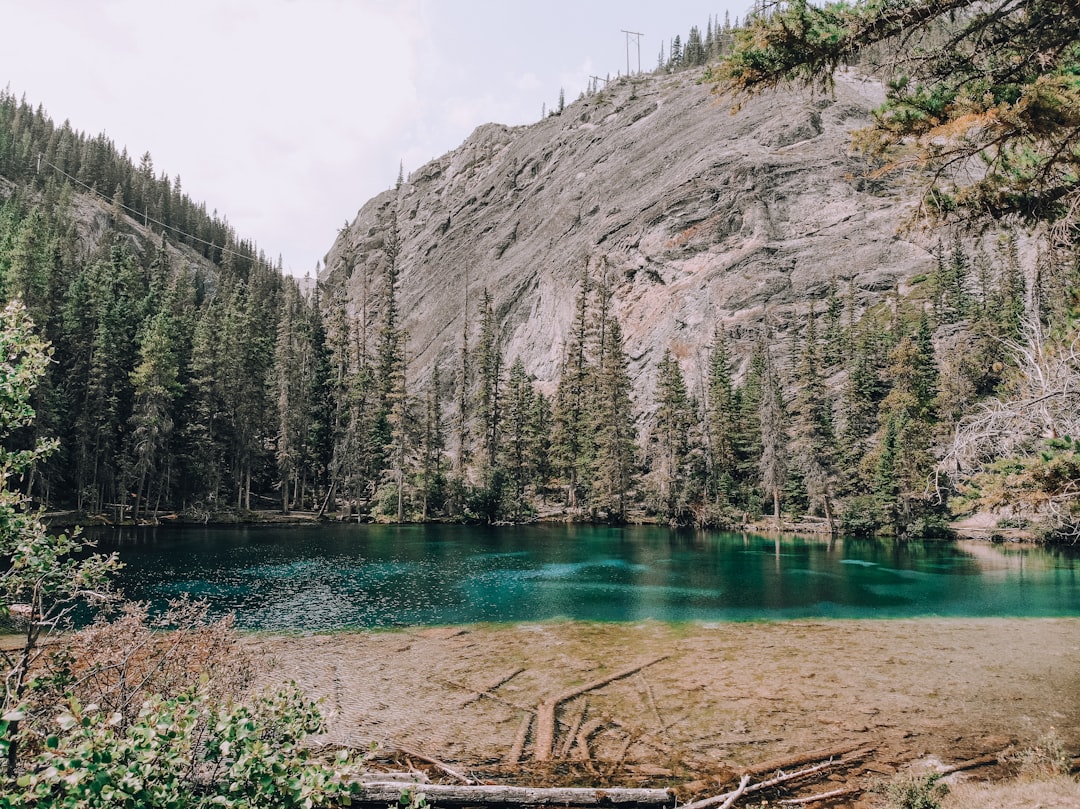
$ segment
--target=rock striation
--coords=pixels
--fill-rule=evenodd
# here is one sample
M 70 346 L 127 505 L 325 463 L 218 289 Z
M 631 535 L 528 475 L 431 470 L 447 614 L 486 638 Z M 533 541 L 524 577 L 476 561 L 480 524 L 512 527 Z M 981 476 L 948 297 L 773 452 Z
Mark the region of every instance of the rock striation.
M 696 385 L 717 326 L 734 329 L 736 347 L 748 354 L 751 341 L 765 322 L 780 335 L 802 321 L 813 301 L 824 298 L 833 279 L 843 292 L 852 281 L 860 308 L 881 300 L 883 293 L 933 265 L 928 247 L 900 231 L 916 196 L 899 181 L 870 179 L 864 158 L 850 154 L 850 132 L 869 123 L 869 111 L 883 99 L 881 86 L 845 73 L 828 96 L 790 89 L 751 99 L 735 114 L 722 105 L 696 73 L 624 79 L 529 126 L 482 125 L 458 148 L 416 170 L 398 187 L 369 200 L 330 248 L 320 279 L 344 281 L 355 297 L 379 272 L 393 215 L 397 221 L 400 306 L 409 335 L 410 378 L 423 382 L 436 362 L 452 368 L 466 320 L 474 321 L 481 289 L 488 289 L 501 327 L 501 346 L 507 365 L 518 355 L 543 390 L 555 388 L 583 272 L 609 272 L 639 404 L 651 401 L 656 365 L 667 348 L 673 351 L 692 385 Z

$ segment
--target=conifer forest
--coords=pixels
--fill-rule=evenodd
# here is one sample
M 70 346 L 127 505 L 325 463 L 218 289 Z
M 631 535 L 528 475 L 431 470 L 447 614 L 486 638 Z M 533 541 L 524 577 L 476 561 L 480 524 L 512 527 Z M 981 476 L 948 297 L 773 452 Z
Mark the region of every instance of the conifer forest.
M 880 296 L 874 306 L 856 305 L 855 290 L 836 277 L 800 324 L 787 324 L 779 341 L 769 324 L 748 337 L 716 322 L 704 379 L 688 379 L 676 353 L 664 348 L 648 397 L 633 390 L 621 325 L 612 305 L 613 279 L 601 260 L 577 266 L 576 306 L 558 378 L 540 384 L 502 347 L 500 315 L 480 282 L 469 290 L 456 358 L 420 378 L 412 367 L 399 292 L 397 213 L 385 220 L 379 266 L 358 285 L 336 269 L 302 283 L 184 191 L 180 180 L 156 172 L 149 152 L 136 161 L 103 135 L 93 137 L 52 121 L 43 109 L 7 93 L 0 96 L 0 295 L 21 300 L 53 356 L 35 400 L 36 421 L 18 437 L 27 448 L 43 437 L 58 439 L 59 449 L 25 475 L 21 486 L 39 505 L 120 521 L 170 517 L 206 520 L 272 510 L 357 520 L 516 522 L 548 517 L 615 522 L 654 520 L 680 526 L 725 527 L 807 516 L 840 532 L 928 536 L 944 532 L 954 511 L 1013 503 L 1018 521 L 1036 520 L 1050 537 L 1075 537 L 1080 454 L 1071 407 L 1060 407 L 1054 392 L 1075 380 L 1077 263 L 1057 253 L 1041 256 L 1035 278 L 1022 270 L 1017 233 L 1002 227 L 991 240 L 962 238 L 960 228 L 940 228 L 934 270 Z M 730 48 L 736 30 L 710 21 L 706 31 L 674 38 L 658 57 L 657 74 L 700 67 Z M 1040 402 L 1038 428 L 1017 427 L 1017 411 Z

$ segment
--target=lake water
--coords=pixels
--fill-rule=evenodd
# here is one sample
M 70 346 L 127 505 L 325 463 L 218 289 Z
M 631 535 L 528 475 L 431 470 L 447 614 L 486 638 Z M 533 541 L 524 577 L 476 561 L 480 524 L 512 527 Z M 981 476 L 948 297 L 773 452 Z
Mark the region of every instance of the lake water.
M 574 619 L 604 621 L 728 621 L 811 618 L 887 618 L 941 616 L 1080 616 L 1080 554 L 1073 551 L 970 543 L 897 543 L 887 540 L 770 538 L 754 535 L 670 531 L 666 528 L 546 525 L 495 528 L 439 525 L 399 526 L 322 524 L 301 526 L 177 527 L 90 532 L 104 550 L 118 550 L 125 565 L 118 582 L 127 597 L 160 605 L 184 594 L 209 601 L 215 614 L 233 611 L 242 629 L 310 631 L 362 627 Z

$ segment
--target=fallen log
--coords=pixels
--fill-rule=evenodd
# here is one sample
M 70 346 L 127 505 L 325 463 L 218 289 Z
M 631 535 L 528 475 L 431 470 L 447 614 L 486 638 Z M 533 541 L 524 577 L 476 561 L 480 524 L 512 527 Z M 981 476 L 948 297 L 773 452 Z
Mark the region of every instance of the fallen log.
M 780 805 L 803 805 L 822 801 L 833 800 L 840 797 L 844 797 L 861 792 L 861 790 L 855 787 L 844 787 L 822 793 L 798 798 L 783 799 L 776 802 Z
M 731 791 L 683 805 L 680 809 L 708 809 L 715 806 L 724 805 L 731 806 L 727 802 L 737 792 L 741 793 L 737 797 L 754 793 L 765 789 L 812 775 L 840 764 L 842 760 L 830 760 L 809 768 L 790 773 L 784 773 L 773 778 Z
M 569 756 L 577 737 L 577 733 L 583 722 L 587 712 L 588 704 L 586 698 L 582 703 L 571 722 L 563 743 L 559 751 L 558 758 L 565 759 Z
M 499 676 L 493 680 L 473 690 L 472 694 L 460 703 L 459 707 L 463 708 L 485 696 L 489 696 L 497 689 L 518 675 L 525 671 L 523 668 L 517 668 L 507 673 Z
M 465 784 L 474 784 L 475 781 L 460 773 L 439 760 L 412 749 L 396 744 L 397 749 L 402 753 L 425 762 L 435 767 L 450 776 L 460 781 Z
M 938 769 L 939 774 L 949 774 L 988 765 L 997 764 L 1003 754 L 1001 753 L 987 755 L 950 765 L 944 766 Z
M 533 713 L 525 712 L 520 723 L 510 750 L 506 758 L 506 763 L 511 765 L 516 764 L 520 761 L 527 739 L 528 734 L 533 718 Z
M 743 768 L 743 771 L 753 776 L 760 775 L 780 770 L 785 770 L 813 762 L 837 758 L 859 749 L 861 744 L 848 744 L 773 759 Z
M 497 785 L 443 785 L 390 781 L 361 782 L 362 792 L 358 801 L 367 804 L 397 804 L 402 791 L 421 791 L 431 804 L 445 806 L 545 806 L 604 807 L 608 806 L 631 807 L 675 807 L 674 793 L 665 789 L 625 788 L 540 788 Z
M 536 761 L 550 761 L 555 735 L 555 713 L 559 704 L 634 674 L 669 657 L 665 654 L 645 662 L 617 672 L 582 686 L 571 689 L 541 703 L 536 710 L 537 720 L 534 757 Z
M 737 789 L 731 792 L 728 798 L 718 809 L 729 809 L 745 792 L 751 778 L 749 774 L 744 774 Z

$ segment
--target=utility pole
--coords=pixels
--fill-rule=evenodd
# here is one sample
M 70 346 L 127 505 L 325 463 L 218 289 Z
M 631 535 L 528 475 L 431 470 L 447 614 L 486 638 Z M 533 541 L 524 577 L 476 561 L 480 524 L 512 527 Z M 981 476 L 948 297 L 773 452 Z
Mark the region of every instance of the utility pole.
M 632 36 L 636 37 L 637 49 L 637 72 L 641 73 L 640 44 L 640 40 L 643 34 L 638 32 L 634 32 L 622 29 L 622 31 L 626 36 L 627 70 L 627 76 L 630 76 L 630 37 Z

